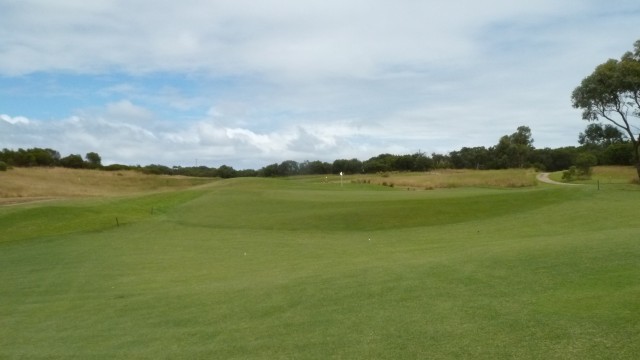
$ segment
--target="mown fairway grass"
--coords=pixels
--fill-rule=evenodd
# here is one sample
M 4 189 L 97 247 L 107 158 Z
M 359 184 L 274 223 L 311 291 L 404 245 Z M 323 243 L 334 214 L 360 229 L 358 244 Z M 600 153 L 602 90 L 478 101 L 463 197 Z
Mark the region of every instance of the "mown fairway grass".
M 204 188 L 139 196 L 0 207 L 0 262 L 0 358 L 110 359 L 114 358 L 339 359 L 514 359 L 636 359 L 640 351 L 640 227 L 636 220 L 640 190 L 633 185 L 597 191 L 594 186 L 568 187 L 545 185 L 516 189 L 482 188 L 412 191 L 367 184 L 325 182 L 324 178 L 239 179 L 216 182 Z M 123 223 L 118 228 L 111 219 L 117 215 Z M 30 224 L 27 232 L 19 224 Z

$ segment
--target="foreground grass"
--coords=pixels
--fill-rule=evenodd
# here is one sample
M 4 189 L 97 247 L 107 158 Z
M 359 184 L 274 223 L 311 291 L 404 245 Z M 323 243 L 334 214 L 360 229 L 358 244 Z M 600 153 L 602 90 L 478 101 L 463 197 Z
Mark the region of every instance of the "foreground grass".
M 571 188 L 473 189 L 406 191 L 365 184 L 324 183 L 317 177 L 285 180 L 241 179 L 219 182 L 206 189 L 119 199 L 117 204 L 94 200 L 52 210 L 53 204 L 0 208 L 0 228 L 21 221 L 38 221 L 39 234 L 29 236 L 14 229 L 0 243 L 0 358 L 217 358 L 234 359 L 266 358 L 345 358 L 418 359 L 429 358 L 634 359 L 640 351 L 640 277 L 638 231 L 636 209 L 640 194 L 635 187 L 597 191 L 590 187 Z M 162 211 L 148 212 L 123 226 L 82 227 L 82 221 L 67 225 L 64 234 L 46 233 L 62 220 L 48 217 L 76 205 L 92 209 L 74 214 L 88 223 L 104 214 L 131 213 L 154 206 Z

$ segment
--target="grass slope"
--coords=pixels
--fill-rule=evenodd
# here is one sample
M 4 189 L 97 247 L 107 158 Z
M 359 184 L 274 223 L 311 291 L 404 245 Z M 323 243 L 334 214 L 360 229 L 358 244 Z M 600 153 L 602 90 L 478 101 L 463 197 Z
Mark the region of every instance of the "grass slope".
M 28 202 L 36 200 L 75 197 L 100 196 L 118 196 L 136 194 L 143 192 L 152 192 L 176 190 L 189 188 L 197 185 L 211 183 L 211 179 L 176 176 L 167 176 L 149 175 L 134 171 L 120 171 L 116 172 L 60 168 L 33 167 L 35 168 L 14 168 L 4 172 L 0 172 L 0 205 L 5 204 Z
M 324 183 L 321 178 L 282 179 L 238 179 L 218 182 L 197 190 L 113 199 L 91 200 L 0 208 L 0 228 L 8 229 L 0 243 L 0 358 L 109 358 L 342 359 L 365 358 L 392 359 L 457 358 L 634 359 L 640 351 L 640 247 L 636 211 L 640 193 L 634 186 L 597 191 L 591 186 L 566 188 L 547 186 L 519 189 L 472 189 L 408 191 L 373 185 Z M 107 220 L 115 216 L 132 219 L 119 228 Z M 74 211 L 75 222 L 58 215 Z M 20 224 L 30 224 L 31 231 L 20 231 Z

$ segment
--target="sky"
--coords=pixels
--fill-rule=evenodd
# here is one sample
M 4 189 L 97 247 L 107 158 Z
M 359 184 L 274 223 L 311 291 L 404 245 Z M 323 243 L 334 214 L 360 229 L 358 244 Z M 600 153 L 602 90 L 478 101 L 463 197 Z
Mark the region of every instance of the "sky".
M 571 107 L 571 92 L 597 65 L 628 52 L 640 37 L 640 3 L 636 0 L 548 0 L 526 1 L 500 0 L 307 0 L 192 0 L 170 1 L 132 0 L 0 0 L 0 148 L 52 148 L 65 155 L 98 152 L 104 164 L 187 166 L 231 166 L 237 169 L 257 169 L 276 162 L 309 160 L 366 159 L 380 154 L 445 153 L 465 147 L 494 146 L 501 136 L 514 133 L 519 125 L 531 127 L 535 148 L 573 146 L 586 126 L 580 111 Z

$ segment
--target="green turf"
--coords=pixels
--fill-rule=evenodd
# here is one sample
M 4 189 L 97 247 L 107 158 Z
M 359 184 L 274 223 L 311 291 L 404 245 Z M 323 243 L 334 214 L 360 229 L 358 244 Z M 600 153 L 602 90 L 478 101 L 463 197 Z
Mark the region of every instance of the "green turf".
M 640 193 L 634 185 L 597 191 L 593 186 L 573 187 L 547 186 L 525 189 L 472 189 L 409 191 L 362 184 L 325 184 L 318 178 L 238 179 L 219 182 L 205 189 L 140 197 L 35 204 L 0 208 L 0 227 L 4 230 L 0 244 L 0 358 L 108 359 L 119 358 L 168 359 L 462 359 L 635 359 L 640 351 L 640 249 L 637 209 Z M 117 216 L 124 221 L 118 228 L 112 220 Z

